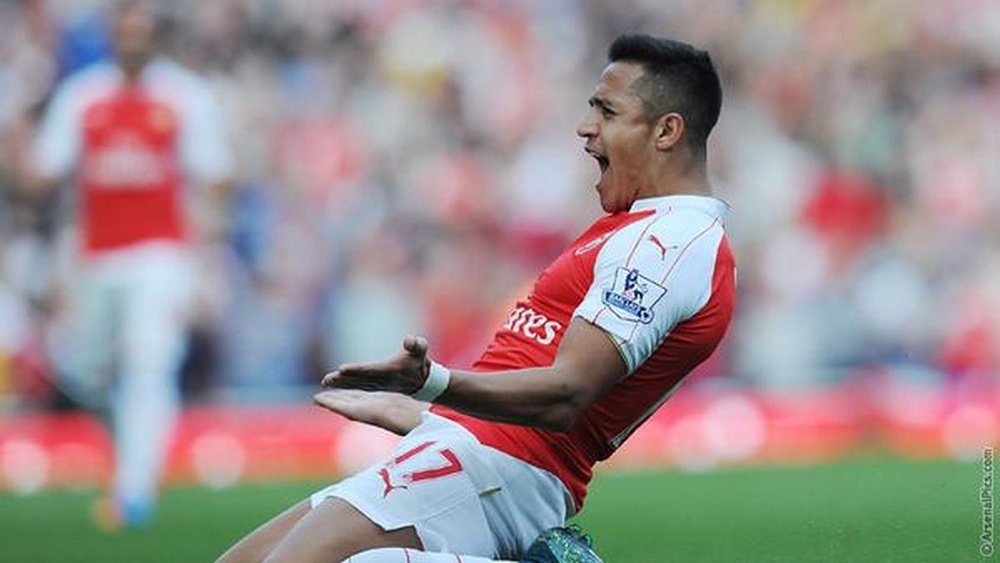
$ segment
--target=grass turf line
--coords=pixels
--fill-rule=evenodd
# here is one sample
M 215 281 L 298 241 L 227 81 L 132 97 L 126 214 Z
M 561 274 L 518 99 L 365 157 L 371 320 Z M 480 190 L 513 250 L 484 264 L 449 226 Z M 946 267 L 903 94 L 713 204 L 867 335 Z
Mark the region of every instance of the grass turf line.
M 923 462 L 882 459 L 849 461 L 814 467 L 766 467 L 726 469 L 702 473 L 662 472 L 599 475 L 583 512 L 576 520 L 595 536 L 597 549 L 608 563 L 725 562 L 947 562 L 978 561 L 980 467 L 977 463 Z M 25 497 L 0 495 L 0 562 L 164 562 L 211 561 L 231 543 L 274 514 L 306 496 L 324 483 L 249 484 L 218 492 L 192 486 L 167 489 L 155 524 L 146 530 L 109 535 L 97 530 L 89 520 L 95 491 L 53 491 Z

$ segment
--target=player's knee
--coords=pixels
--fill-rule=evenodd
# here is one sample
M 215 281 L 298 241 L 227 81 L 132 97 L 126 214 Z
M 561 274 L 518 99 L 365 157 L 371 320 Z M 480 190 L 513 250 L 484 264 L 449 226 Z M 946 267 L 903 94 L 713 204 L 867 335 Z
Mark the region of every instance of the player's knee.
M 403 548 L 376 548 L 353 555 L 341 563 L 406 563 L 412 561 L 406 552 L 407 550 Z

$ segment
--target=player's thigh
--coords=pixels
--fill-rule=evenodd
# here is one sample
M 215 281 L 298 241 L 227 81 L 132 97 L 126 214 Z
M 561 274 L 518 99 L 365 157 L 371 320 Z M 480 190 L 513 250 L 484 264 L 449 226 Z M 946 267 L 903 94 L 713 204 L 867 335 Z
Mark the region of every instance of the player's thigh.
M 221 563 L 238 563 L 249 562 L 258 563 L 264 560 L 284 538 L 300 519 L 310 511 L 310 501 L 307 499 L 296 504 L 260 526 L 228 549 L 216 562 Z
M 86 269 L 79 274 L 79 281 L 72 294 L 72 327 L 74 340 L 83 345 L 71 347 L 74 352 L 74 368 L 83 377 L 108 377 L 113 363 L 114 345 L 120 337 L 117 301 L 118 290 L 114 281 L 110 276 Z
M 158 377 L 175 375 L 183 355 L 192 307 L 194 302 L 193 283 L 193 274 L 184 255 L 172 249 L 151 248 L 143 251 L 141 263 L 132 273 L 124 293 L 126 300 L 123 313 L 123 371 L 131 375 L 140 374 L 152 374 Z
M 322 561 L 342 561 L 355 554 L 375 548 L 388 547 L 423 548 L 413 527 L 405 527 L 390 531 L 383 530 L 350 504 L 340 498 L 327 498 L 302 517 L 271 553 L 265 561 L 272 563 L 288 563 Z

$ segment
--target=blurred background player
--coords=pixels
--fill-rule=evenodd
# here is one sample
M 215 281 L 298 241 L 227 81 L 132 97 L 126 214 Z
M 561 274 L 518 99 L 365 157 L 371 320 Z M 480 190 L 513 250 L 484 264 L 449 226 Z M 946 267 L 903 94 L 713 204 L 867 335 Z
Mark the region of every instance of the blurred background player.
M 68 178 L 76 189 L 78 240 L 73 307 L 78 337 L 72 342 L 75 361 L 67 384 L 77 399 L 91 407 L 108 408 L 115 444 L 115 469 L 110 496 L 98 506 L 101 522 L 114 526 L 143 526 L 152 518 L 162 466 L 179 406 L 178 373 L 183 356 L 195 280 L 191 254 L 192 236 L 190 189 L 203 186 L 225 193 L 231 174 L 231 160 L 216 107 L 204 83 L 191 72 L 155 54 L 158 19 L 154 7 L 144 0 L 123 0 L 112 5 L 111 21 L 115 59 L 91 65 L 64 80 L 52 95 L 35 142 L 32 175 L 35 188 L 53 188 Z

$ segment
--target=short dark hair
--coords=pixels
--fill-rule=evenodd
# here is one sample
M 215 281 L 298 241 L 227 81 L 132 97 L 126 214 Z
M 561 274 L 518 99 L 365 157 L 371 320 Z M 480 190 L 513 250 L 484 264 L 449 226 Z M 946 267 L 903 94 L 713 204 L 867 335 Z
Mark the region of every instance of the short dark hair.
M 677 112 L 684 118 L 689 146 L 699 152 L 704 152 L 708 136 L 718 119 L 722 102 L 722 91 L 720 81 L 709 54 L 705 51 L 683 42 L 641 34 L 630 34 L 617 37 L 609 48 L 608 55 L 609 62 L 632 62 L 642 66 L 644 73 L 633 83 L 633 91 L 642 99 L 646 116 L 651 120 L 669 112 Z

